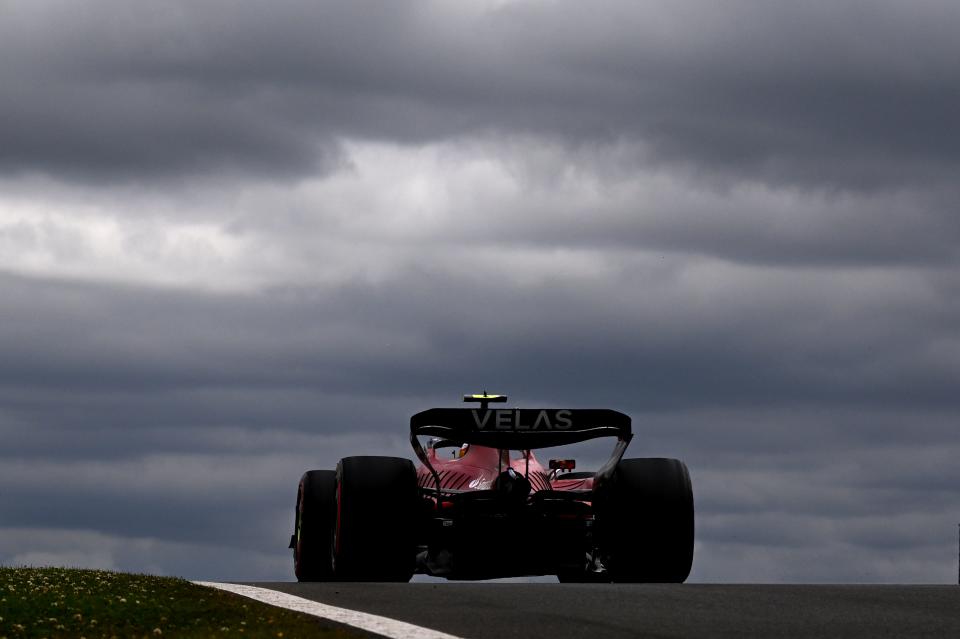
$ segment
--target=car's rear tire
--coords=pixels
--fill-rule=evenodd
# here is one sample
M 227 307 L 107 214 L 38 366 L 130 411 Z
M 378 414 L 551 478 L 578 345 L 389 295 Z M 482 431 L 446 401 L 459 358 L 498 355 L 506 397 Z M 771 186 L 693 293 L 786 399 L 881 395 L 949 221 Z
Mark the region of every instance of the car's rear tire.
M 694 503 L 689 473 L 684 463 L 675 459 L 659 458 L 623 459 L 618 465 L 610 481 L 598 487 L 595 497 L 599 543 L 605 566 L 612 582 L 682 583 L 688 578 L 692 566 L 694 543 Z
M 315 581 L 327 581 L 333 578 L 331 555 L 332 535 L 336 517 L 336 472 L 328 470 L 312 470 L 305 472 L 299 483 L 295 519 L 295 531 L 291 544 L 294 550 L 294 566 L 297 579 L 302 582 Z
M 335 579 L 349 581 L 408 581 L 414 572 L 417 551 L 415 533 L 420 504 L 415 467 L 410 460 L 390 457 L 359 456 L 343 458 L 338 464 L 336 474 L 336 522 L 333 540 L 333 567 Z

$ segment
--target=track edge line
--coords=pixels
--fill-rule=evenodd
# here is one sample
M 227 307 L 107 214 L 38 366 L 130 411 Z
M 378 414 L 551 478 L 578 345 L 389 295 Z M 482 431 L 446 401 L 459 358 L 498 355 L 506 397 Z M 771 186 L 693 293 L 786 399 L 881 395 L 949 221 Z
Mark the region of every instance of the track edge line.
M 229 583 L 201 581 L 192 581 L 197 585 L 213 588 L 229 592 L 271 605 L 307 614 L 353 627 L 392 639 L 461 639 L 460 637 L 387 617 L 329 605 L 267 588 Z

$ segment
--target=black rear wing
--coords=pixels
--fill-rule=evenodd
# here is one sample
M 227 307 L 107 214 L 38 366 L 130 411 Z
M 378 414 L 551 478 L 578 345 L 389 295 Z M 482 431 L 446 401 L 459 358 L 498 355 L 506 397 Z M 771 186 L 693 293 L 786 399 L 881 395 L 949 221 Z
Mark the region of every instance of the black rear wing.
M 629 440 L 631 436 L 631 418 L 624 414 L 610 409 L 502 409 L 470 408 L 434 408 L 413 415 L 410 420 L 411 436 L 434 436 L 459 442 L 506 449 L 531 449 L 565 445 L 601 437 L 615 437 Z
M 597 479 L 609 478 L 632 438 L 631 418 L 623 413 L 608 409 L 490 409 L 485 407 L 478 408 L 434 408 L 412 415 L 410 422 L 410 440 L 416 454 L 434 476 L 437 494 L 441 492 L 440 479 L 417 438 L 421 436 L 432 436 L 460 443 L 467 443 L 503 449 L 524 450 L 566 445 L 603 437 L 614 437 L 618 440 L 610 459 L 597 473 Z

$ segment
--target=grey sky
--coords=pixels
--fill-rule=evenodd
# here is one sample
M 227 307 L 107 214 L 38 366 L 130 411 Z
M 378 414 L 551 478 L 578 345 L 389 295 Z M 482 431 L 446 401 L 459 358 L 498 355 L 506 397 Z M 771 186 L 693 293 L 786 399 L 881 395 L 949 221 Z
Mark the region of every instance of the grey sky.
M 960 10 L 954 2 L 726 3 L 597 3 L 481 2 L 272 2 L 269 9 L 230 3 L 0 2 L 0 561 L 81 564 L 217 578 L 291 578 L 287 544 L 297 476 L 348 454 L 410 454 L 403 437 L 408 414 L 483 388 L 507 392 L 523 405 L 611 406 L 633 414 L 637 435 L 632 454 L 684 457 L 693 473 L 699 516 L 694 579 L 752 581 L 951 581 L 955 577 L 960 346 L 958 177 L 960 90 Z

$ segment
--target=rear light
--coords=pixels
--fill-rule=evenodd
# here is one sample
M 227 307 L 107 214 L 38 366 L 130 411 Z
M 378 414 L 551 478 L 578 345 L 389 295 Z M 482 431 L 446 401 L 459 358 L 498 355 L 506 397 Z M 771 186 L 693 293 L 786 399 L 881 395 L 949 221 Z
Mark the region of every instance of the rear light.
M 576 463 L 574 459 L 558 460 L 554 459 L 549 461 L 549 468 L 552 470 L 564 470 L 569 471 L 575 469 Z

